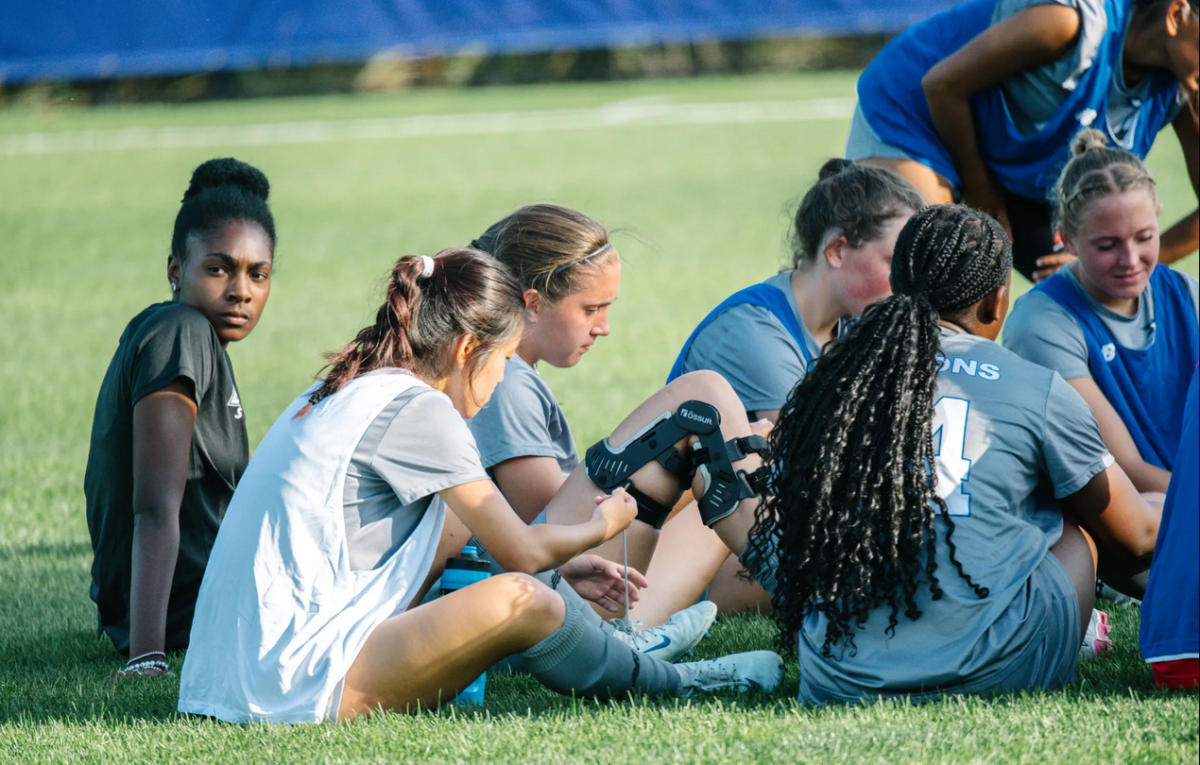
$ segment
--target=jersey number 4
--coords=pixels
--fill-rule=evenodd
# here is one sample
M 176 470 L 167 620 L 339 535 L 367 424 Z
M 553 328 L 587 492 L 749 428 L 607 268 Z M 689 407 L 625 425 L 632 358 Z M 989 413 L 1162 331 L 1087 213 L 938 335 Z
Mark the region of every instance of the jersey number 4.
M 968 400 L 943 396 L 936 401 L 932 429 L 937 449 L 935 462 L 937 477 L 937 493 L 946 503 L 949 515 L 956 516 L 970 516 L 971 496 L 962 485 L 969 480 L 972 461 L 963 457 L 970 404 Z

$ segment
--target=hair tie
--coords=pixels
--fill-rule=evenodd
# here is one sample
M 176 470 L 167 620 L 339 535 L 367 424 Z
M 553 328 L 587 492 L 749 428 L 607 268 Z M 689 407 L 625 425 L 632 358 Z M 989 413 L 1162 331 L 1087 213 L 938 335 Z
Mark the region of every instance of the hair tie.
M 432 276 L 435 266 L 435 262 L 434 258 L 427 256 L 420 256 L 423 264 L 423 268 L 419 278 L 428 278 Z

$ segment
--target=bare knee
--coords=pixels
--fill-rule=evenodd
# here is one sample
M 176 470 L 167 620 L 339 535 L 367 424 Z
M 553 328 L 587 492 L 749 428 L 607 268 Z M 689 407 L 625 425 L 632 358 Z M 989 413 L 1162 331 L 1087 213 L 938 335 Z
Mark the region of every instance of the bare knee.
M 670 383 L 666 388 L 678 401 L 695 400 L 703 401 L 716 407 L 724 414 L 732 412 L 744 412 L 745 408 L 729 382 L 718 373 L 710 370 L 701 370 L 682 375 Z
M 534 577 L 526 574 L 518 573 L 503 573 L 488 580 L 499 590 L 496 594 L 497 600 L 508 604 L 516 618 L 535 623 L 552 623 L 560 626 L 565 618 L 565 604 L 562 597 Z

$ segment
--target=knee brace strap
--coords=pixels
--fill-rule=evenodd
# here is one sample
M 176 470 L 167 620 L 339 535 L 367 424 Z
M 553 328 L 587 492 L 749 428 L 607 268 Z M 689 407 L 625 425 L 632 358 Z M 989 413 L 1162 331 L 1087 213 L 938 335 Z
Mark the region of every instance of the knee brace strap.
M 628 477 L 653 459 L 679 479 L 682 488 L 688 489 L 697 470 L 702 470 L 705 480 L 704 491 L 698 499 L 702 519 L 709 527 L 732 512 L 740 500 L 760 493 L 760 470 L 751 475 L 734 469 L 732 463 L 752 453 L 764 454 L 768 448 L 767 442 L 759 436 L 740 437 L 725 442 L 719 429 L 720 415 L 716 408 L 702 401 L 684 401 L 674 413 L 665 412 L 619 447 L 614 448 L 604 439 L 590 447 L 585 454 L 585 472 L 596 485 L 607 491 L 619 486 L 636 490 Z M 671 509 L 638 491 L 633 495 L 639 506 L 639 519 L 660 528 Z M 683 456 L 674 444 L 694 434 L 699 440 L 698 447 Z

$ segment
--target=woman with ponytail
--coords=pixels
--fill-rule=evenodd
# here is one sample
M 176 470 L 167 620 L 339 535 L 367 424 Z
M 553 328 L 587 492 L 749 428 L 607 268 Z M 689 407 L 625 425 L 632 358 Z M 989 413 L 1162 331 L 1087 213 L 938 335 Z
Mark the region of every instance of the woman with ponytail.
M 791 237 L 792 261 L 789 269 L 733 294 L 709 313 L 687 339 L 668 376 L 669 381 L 689 372 L 709 370 L 719 373 L 734 387 L 750 419 L 774 423 L 789 393 L 847 320 L 889 293 L 888 270 L 897 234 L 923 201 L 915 189 L 893 172 L 834 158 L 821 167 L 818 181 L 806 192 L 795 214 Z M 770 610 L 770 597 L 761 587 L 739 575 L 741 567 L 718 538 L 701 524 L 696 507 L 682 509 L 661 531 L 643 529 L 630 557 L 633 566 L 648 566 L 648 580 L 654 585 L 638 608 L 640 618 L 653 625 L 702 596 L 717 604 L 723 613 Z M 612 558 L 622 551 L 612 545 L 600 553 Z
M 227 512 L 198 598 L 193 639 L 182 673 L 179 710 L 232 721 L 311 722 L 348 719 L 379 709 L 411 711 L 450 700 L 495 662 L 518 653 L 526 670 L 552 690 L 587 697 L 622 697 L 631 692 L 683 696 L 701 689 L 775 687 L 782 675 L 781 659 L 771 652 L 756 652 L 677 666 L 637 652 L 575 595 L 551 588 L 530 575 L 556 568 L 567 582 L 590 581 L 593 599 L 624 603 L 618 584 L 583 552 L 626 529 L 638 510 L 621 488 L 607 496 L 577 468 L 549 502 L 587 508 L 582 524 L 527 526 L 488 477 L 466 420 L 486 404 L 521 340 L 524 305 L 521 285 L 501 263 L 476 249 L 451 249 L 432 257 L 403 257 L 396 263 L 375 321 L 329 359 L 327 375 L 285 410 L 260 444 Z M 458 550 L 473 534 L 507 571 L 419 606 L 421 595 L 442 570 L 447 510 L 459 521 Z M 731 392 L 717 378 L 693 376 L 655 395 L 621 424 L 613 436 L 623 439 L 689 398 L 711 400 L 732 418 L 736 432 L 750 432 Z M 675 477 L 656 464 L 639 471 L 639 485 L 663 502 L 675 502 L 682 492 Z
M 1090 405 L 1112 454 L 1141 492 L 1166 493 L 1179 446 L 1188 386 L 1200 356 L 1198 322 L 1200 287 L 1196 279 L 1160 264 L 1159 205 L 1155 181 L 1137 156 L 1110 146 L 1099 131 L 1082 131 L 1072 143 L 1072 156 L 1055 185 L 1057 227 L 1067 251 L 1078 259 L 1017 301 L 1003 341 L 1006 347 L 1022 357 L 1058 372 Z
M 800 700 L 812 703 L 891 696 L 922 698 L 946 693 L 982 693 L 1055 687 L 1072 679 L 1093 609 L 1096 540 L 1133 558 L 1152 552 L 1159 521 L 1109 455 L 1087 405 L 1056 373 L 1025 361 L 994 343 L 1006 314 L 1011 263 L 1009 240 L 995 219 L 963 206 L 932 206 L 918 212 L 900 234 L 890 272 L 894 295 L 872 306 L 824 355 L 790 396 L 771 435 L 772 498 L 761 504 L 740 559 L 772 590 L 782 640 L 800 653 Z
M 219 524 L 250 457 L 244 414 L 226 347 L 249 336 L 257 324 L 269 295 L 276 238 L 273 216 L 267 205 L 269 182 L 259 170 L 234 159 L 213 159 L 195 169 L 176 218 L 166 267 L 172 300 L 150 306 L 130 321 L 121 338 L 98 394 L 84 488 L 94 557 L 90 595 L 98 607 L 99 629 L 130 662 L 115 677 L 157 677 L 167 672 L 166 652 L 187 648 L 196 598 Z
M 544 523 L 547 505 L 580 461 L 566 416 L 548 384 L 537 374 L 540 362 L 563 369 L 576 366 L 598 338 L 609 335 L 608 310 L 619 294 L 621 259 L 604 226 L 580 212 L 551 203 L 525 205 L 491 226 L 471 245 L 492 254 L 515 274 L 523 290 L 525 326 L 515 354 L 507 361 L 504 378 L 485 407 L 468 422 L 478 444 L 483 464 L 516 513 L 527 523 Z M 626 618 L 617 634 L 640 651 L 671 662 L 686 654 L 705 636 L 718 611 L 714 603 L 681 603 L 679 614 L 639 610 L 637 622 Z M 599 556 L 588 556 L 597 565 L 596 576 L 575 586 L 589 586 L 621 579 L 623 566 Z M 624 604 L 602 597 L 597 603 L 597 611 L 607 617 L 624 613 Z M 452 518 L 442 533 L 449 546 L 438 555 L 446 557 L 463 535 L 455 535 Z M 628 569 L 635 585 L 636 601 L 647 581 L 636 569 Z M 550 574 L 543 581 L 570 596 L 568 583 Z

